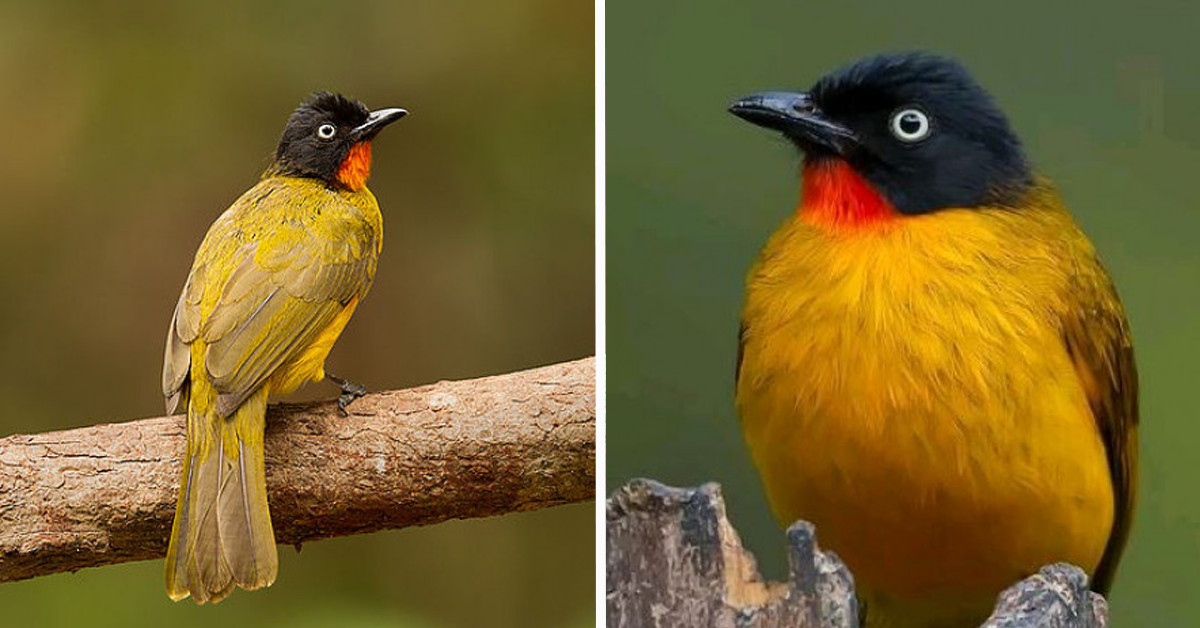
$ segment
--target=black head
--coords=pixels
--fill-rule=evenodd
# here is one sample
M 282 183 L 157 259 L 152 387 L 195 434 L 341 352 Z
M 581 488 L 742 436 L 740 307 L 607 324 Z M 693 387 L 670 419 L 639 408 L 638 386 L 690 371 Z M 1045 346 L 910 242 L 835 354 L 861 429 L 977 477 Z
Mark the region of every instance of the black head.
M 781 131 L 813 160 L 834 158 L 847 160 L 857 172 L 873 184 L 898 211 L 913 215 L 943 208 L 1015 204 L 1032 183 L 1032 175 L 1019 141 L 1006 119 L 987 92 L 975 82 L 964 67 L 950 59 L 918 52 L 870 57 L 836 71 L 818 81 L 807 94 L 774 92 L 753 95 L 736 102 L 729 111 L 755 124 Z
M 384 109 L 372 112 L 362 103 L 339 94 L 319 92 L 300 104 L 289 118 L 276 150 L 274 168 L 286 174 L 319 178 L 336 183 L 339 168 L 354 145 L 372 139 L 388 124 L 403 117 L 407 112 L 402 109 Z

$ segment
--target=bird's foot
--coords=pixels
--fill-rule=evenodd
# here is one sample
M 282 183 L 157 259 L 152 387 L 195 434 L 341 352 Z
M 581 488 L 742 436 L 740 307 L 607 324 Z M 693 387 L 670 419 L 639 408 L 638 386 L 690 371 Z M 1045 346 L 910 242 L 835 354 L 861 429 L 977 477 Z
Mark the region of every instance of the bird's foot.
M 367 393 L 367 389 L 362 385 L 350 382 L 346 380 L 330 374 L 326 374 L 326 378 L 338 386 L 342 391 L 338 399 L 338 408 L 344 416 L 349 416 L 348 407 L 353 402 Z

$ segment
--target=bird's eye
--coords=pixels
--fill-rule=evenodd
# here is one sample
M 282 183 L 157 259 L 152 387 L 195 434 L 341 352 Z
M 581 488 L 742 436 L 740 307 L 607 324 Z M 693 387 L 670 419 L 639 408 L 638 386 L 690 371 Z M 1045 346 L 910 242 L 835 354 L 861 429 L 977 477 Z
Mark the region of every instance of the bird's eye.
M 318 137 L 324 140 L 332 139 L 336 133 L 336 128 L 334 125 L 326 123 L 319 126 L 316 133 Z
M 931 133 L 931 127 L 928 115 L 919 109 L 910 107 L 899 110 L 892 115 L 890 126 L 891 133 L 899 140 L 910 143 L 917 142 L 926 138 Z

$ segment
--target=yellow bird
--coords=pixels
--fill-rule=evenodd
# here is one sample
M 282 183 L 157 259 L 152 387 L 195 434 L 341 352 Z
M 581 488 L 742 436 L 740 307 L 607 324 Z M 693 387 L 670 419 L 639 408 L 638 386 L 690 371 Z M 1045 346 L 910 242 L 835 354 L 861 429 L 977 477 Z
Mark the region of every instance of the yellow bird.
M 1049 563 L 1068 560 L 1090 573 L 1095 591 L 1108 592 L 1130 529 L 1137 487 L 1137 380 L 1128 324 L 1110 278 L 1049 180 L 1033 173 L 1005 116 L 962 66 L 946 58 L 911 53 L 870 57 L 824 77 L 807 93 L 761 92 L 734 103 L 730 112 L 752 123 L 779 131 L 805 154 L 800 205 L 771 238 L 746 279 L 735 396 L 744 434 L 776 518 L 785 526 L 801 518 L 815 523 L 822 542 L 845 560 L 856 578 L 870 628 L 941 628 L 977 626 L 987 617 L 1000 590 Z
M 265 410 L 269 396 L 290 393 L 306 382 L 325 380 L 324 360 L 371 284 L 382 245 L 382 218 L 376 199 L 365 186 L 371 166 L 371 141 L 382 128 L 407 114 L 403 109 L 368 110 L 362 103 L 332 93 L 319 93 L 300 105 L 289 118 L 270 166 L 260 180 L 215 221 L 200 246 L 171 321 L 165 350 L 163 388 L 168 412 L 187 411 L 187 445 L 166 564 L 166 592 L 175 601 L 191 596 L 197 603 L 222 600 L 237 586 L 250 590 L 270 586 L 276 577 L 277 557 L 265 486 L 263 443 Z M 342 387 L 341 409 L 364 392 L 362 387 L 328 376 Z

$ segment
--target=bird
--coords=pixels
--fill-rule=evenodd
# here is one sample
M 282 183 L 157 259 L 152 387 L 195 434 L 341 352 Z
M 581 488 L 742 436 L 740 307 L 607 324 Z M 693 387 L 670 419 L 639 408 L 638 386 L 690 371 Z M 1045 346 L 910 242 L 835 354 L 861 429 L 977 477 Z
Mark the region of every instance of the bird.
M 988 617 L 1000 591 L 1049 563 L 1070 562 L 1087 572 L 1093 591 L 1108 594 L 1131 527 L 1138 490 L 1138 383 L 1129 323 L 1111 277 L 1050 179 L 1036 171 L 1001 107 L 960 62 L 946 56 L 918 51 L 874 54 L 828 73 L 805 91 L 760 92 L 738 99 L 727 110 L 743 120 L 780 134 L 802 154 L 800 201 L 766 243 L 746 277 L 735 373 L 735 403 L 742 432 L 773 513 L 782 526 L 802 519 L 814 523 L 823 544 L 843 559 L 855 577 L 866 625 L 872 628 L 954 628 L 979 625 Z
M 258 181 L 215 220 L 200 245 L 170 322 L 165 349 L 162 386 L 168 414 L 187 412 L 186 449 L 165 567 L 166 590 L 170 599 L 219 602 L 237 587 L 250 590 L 271 586 L 276 577 L 278 561 L 265 484 L 263 444 L 267 398 L 292 392 L 305 383 L 329 379 L 342 388 L 337 404 L 343 413 L 365 388 L 324 372 L 325 358 L 372 284 L 382 246 L 382 216 L 376 198 L 366 186 L 372 163 L 371 142 L 383 128 L 408 114 L 403 108 L 369 110 L 363 103 L 339 94 L 318 91 L 299 105 L 288 119 L 269 166 Z

